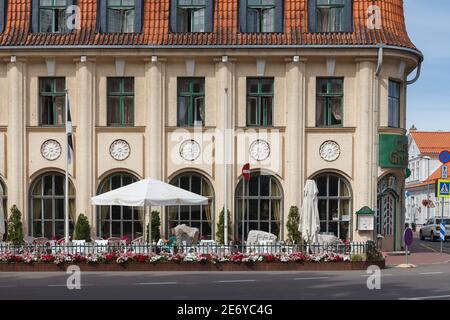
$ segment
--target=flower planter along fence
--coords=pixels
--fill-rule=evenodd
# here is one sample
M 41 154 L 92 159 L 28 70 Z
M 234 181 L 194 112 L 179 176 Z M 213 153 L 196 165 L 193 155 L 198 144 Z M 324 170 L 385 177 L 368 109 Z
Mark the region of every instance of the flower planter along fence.
M 368 258 L 378 256 L 373 254 L 377 250 L 369 243 L 364 244 L 334 245 L 312 245 L 308 247 L 306 252 L 297 246 L 283 246 L 283 248 L 274 245 L 242 246 L 221 246 L 217 245 L 199 246 L 180 246 L 167 251 L 151 245 L 98 246 L 86 244 L 80 245 L 32 245 L 20 246 L 0 245 L 0 271 L 58 271 L 65 270 L 69 265 L 78 264 L 83 271 L 215 271 L 219 270 L 228 271 L 240 271 L 251 270 L 256 271 L 279 270 L 347 270 L 364 269 L 373 264 L 384 267 L 384 262 L 381 258 L 376 261 L 361 261 L 360 257 L 364 255 Z M 353 261 L 353 257 L 359 257 Z

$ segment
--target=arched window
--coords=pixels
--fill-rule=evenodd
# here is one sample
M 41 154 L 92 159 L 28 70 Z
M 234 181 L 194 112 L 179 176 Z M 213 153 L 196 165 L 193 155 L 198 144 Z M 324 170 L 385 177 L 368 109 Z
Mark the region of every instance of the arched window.
M 395 176 L 388 174 L 381 179 L 378 184 L 378 213 L 376 217 L 376 225 L 378 234 L 385 236 L 395 236 L 395 221 L 396 217 L 397 205 L 399 197 L 396 190 L 397 188 L 397 179 Z
M 185 224 L 191 227 L 199 228 L 200 232 L 200 237 L 204 239 L 212 239 L 214 228 L 214 191 L 208 179 L 199 174 L 190 172 L 191 173 L 184 173 L 171 180 L 170 184 L 191 192 L 207 197 L 209 200 L 207 205 L 187 206 L 174 206 L 168 207 L 167 214 L 167 234 L 169 228 L 181 224 Z
M 347 180 L 335 174 L 324 173 L 315 178 L 319 192 L 318 197 L 318 203 L 320 219 L 320 232 L 332 234 L 344 240 L 349 240 L 351 237 L 351 227 L 350 229 L 352 214 L 352 194 L 350 186 Z
M 42 175 L 33 181 L 30 191 L 30 234 L 35 237 L 60 238 L 64 237 L 65 225 L 65 175 L 55 172 L 50 172 Z M 75 218 L 76 220 L 75 201 L 75 191 L 71 182 L 69 184 L 69 214 L 70 218 L 69 225 L 69 233 L 72 234 Z
M 2 180 L 0 178 L 0 216 L 1 214 L 4 218 L 5 222 L 4 229 L 6 235 L 6 233 L 7 227 L 6 229 L 7 215 L 7 198 L 6 187 Z M 0 241 L 4 240 L 2 238 L 0 234 Z
M 235 210 L 236 214 L 235 233 L 238 241 L 242 242 L 246 240 L 250 230 L 257 230 L 269 232 L 275 235 L 280 239 L 282 236 L 282 226 L 283 194 L 281 187 L 278 181 L 274 176 L 268 175 L 264 175 L 260 173 L 252 173 L 250 181 L 245 183 L 245 195 L 243 192 L 242 178 L 236 189 L 235 200 Z
M 122 206 L 97 206 L 98 235 L 103 238 L 116 237 L 127 237 L 131 240 L 143 236 L 144 214 L 143 208 L 139 208 Z M 102 182 L 99 189 L 98 194 L 102 194 L 121 187 L 137 182 L 137 178 L 127 173 L 115 173 L 105 178 Z

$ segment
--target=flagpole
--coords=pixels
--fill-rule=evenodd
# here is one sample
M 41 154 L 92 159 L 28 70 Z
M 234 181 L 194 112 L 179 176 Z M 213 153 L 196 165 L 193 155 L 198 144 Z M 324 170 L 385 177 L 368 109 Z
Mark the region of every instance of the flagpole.
M 69 176 L 68 172 L 69 168 L 69 158 L 70 148 L 68 140 L 68 91 L 66 88 L 65 93 L 65 110 L 66 138 L 65 136 L 66 144 L 66 156 L 65 179 L 65 243 L 68 244 L 69 242 L 69 180 Z
M 228 208 L 227 204 L 228 194 L 228 183 L 227 178 L 228 172 L 227 153 L 228 149 L 227 142 L 227 116 L 228 92 L 228 88 L 225 88 L 224 93 L 224 245 L 227 246 L 228 244 L 228 213 L 227 215 Z

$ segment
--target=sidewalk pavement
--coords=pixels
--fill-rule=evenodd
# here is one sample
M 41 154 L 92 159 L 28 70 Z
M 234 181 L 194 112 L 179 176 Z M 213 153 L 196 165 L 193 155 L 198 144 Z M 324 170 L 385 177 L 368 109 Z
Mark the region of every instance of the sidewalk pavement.
M 450 263 L 450 254 L 443 254 L 432 252 L 412 252 L 408 258 L 409 264 L 418 265 L 426 265 L 435 264 Z M 386 266 L 395 266 L 406 263 L 406 255 L 398 255 L 394 256 L 385 254 L 386 260 Z

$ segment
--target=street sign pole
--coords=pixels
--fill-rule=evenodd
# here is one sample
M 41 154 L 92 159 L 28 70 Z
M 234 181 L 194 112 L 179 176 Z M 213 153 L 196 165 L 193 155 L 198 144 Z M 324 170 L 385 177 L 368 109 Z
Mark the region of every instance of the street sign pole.
M 411 228 L 406 228 L 406 229 L 404 232 L 403 236 L 405 247 L 406 261 L 406 265 L 409 266 L 409 247 L 412 246 L 413 242 L 414 236 L 413 232 Z
M 442 202 L 441 217 L 441 224 L 445 225 L 444 222 L 444 210 L 445 202 L 445 198 L 442 198 Z M 444 238 L 443 240 L 441 236 L 440 239 L 441 237 L 440 241 L 441 239 L 440 252 L 442 255 L 443 251 L 443 243 L 445 240 L 445 236 L 444 234 Z

